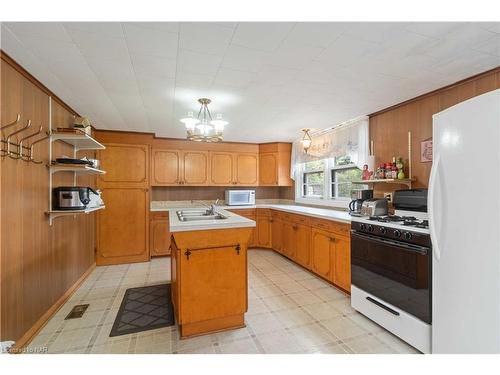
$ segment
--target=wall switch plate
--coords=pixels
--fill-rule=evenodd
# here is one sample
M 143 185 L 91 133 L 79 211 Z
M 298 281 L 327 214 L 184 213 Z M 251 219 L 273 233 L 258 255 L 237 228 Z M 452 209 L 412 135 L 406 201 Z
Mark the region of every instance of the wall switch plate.
M 391 192 L 385 192 L 384 194 L 384 198 L 385 198 L 389 201 L 387 202 L 392 202 L 393 193 Z

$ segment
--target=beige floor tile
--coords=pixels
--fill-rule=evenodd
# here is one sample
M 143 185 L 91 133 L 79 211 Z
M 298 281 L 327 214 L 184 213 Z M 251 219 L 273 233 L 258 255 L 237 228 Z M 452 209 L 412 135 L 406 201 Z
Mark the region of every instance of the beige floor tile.
M 349 318 L 366 331 L 372 333 L 377 333 L 386 331 L 384 328 L 379 325 L 368 318 L 361 314 L 356 312 L 356 313 L 349 315 Z
M 367 334 L 367 331 L 364 330 L 358 325 L 347 317 L 338 317 L 328 320 L 322 320 L 320 324 L 324 326 L 337 337 L 342 340 Z
M 349 299 L 346 294 L 345 294 L 334 287 L 332 286 L 327 286 L 327 287 L 316 289 L 313 290 L 314 295 L 315 294 L 323 300 L 327 302 L 328 302 L 340 299 Z
M 212 345 L 214 341 L 213 335 L 207 335 L 196 337 L 184 339 L 177 339 L 177 334 L 175 341 L 173 345 L 173 350 L 178 352 L 205 347 Z
M 289 277 L 298 282 L 299 281 L 301 281 L 310 279 L 314 279 L 316 277 L 310 272 L 302 270 L 300 270 L 298 271 L 290 272 L 288 275 Z
M 219 344 L 219 348 L 222 354 L 258 354 L 259 350 L 256 345 L 253 339 L 250 337 L 233 341 L 226 343 Z
M 314 322 L 314 318 L 300 308 L 294 308 L 292 309 L 282 310 L 274 312 L 273 314 L 281 323 L 285 328 L 290 328 L 307 324 Z
M 253 290 L 256 294 L 258 296 L 261 298 L 276 296 L 283 295 L 284 293 L 281 289 L 276 286 L 271 284 L 272 285 L 265 285 L 254 288 Z
M 379 340 L 374 336 L 369 335 L 365 335 L 359 337 L 350 339 L 345 341 L 345 344 L 350 348 L 356 353 L 363 354 L 396 354 L 397 352 L 380 340 Z
M 323 301 L 317 296 L 309 291 L 304 291 L 302 292 L 288 293 L 288 297 L 292 299 L 298 306 L 302 306 L 309 305 L 317 303 L 321 303 Z
M 298 282 L 308 290 L 314 290 L 324 288 L 329 288 L 330 286 L 329 284 L 322 280 L 318 278 L 310 278 L 298 281 Z
M 277 284 L 280 289 L 287 294 L 290 293 L 304 292 L 308 290 L 305 287 L 294 281 L 292 281 L 288 283 L 281 283 Z
M 318 347 L 313 349 L 312 353 L 315 354 L 351 354 L 354 352 L 348 346 L 344 344 L 334 343 L 329 343 L 331 344 L 322 345 Z
M 284 328 L 280 321 L 271 313 L 264 313 L 262 314 L 258 314 L 246 317 L 246 321 L 249 326 L 254 333 L 257 334 L 279 330 Z
M 328 302 L 328 304 L 341 313 L 345 315 L 357 314 L 356 313 L 358 312 L 351 307 L 351 303 L 349 298 L 339 298 L 341 299 L 336 299 L 332 301 Z
M 385 330 L 375 334 L 378 339 L 386 344 L 390 347 L 395 351 L 402 354 L 421 354 L 421 352 L 389 332 Z
M 341 313 L 331 305 L 325 302 L 316 303 L 303 306 L 303 309 L 313 316 L 316 320 L 321 321 L 336 318 L 341 316 Z
M 266 304 L 270 311 L 276 311 L 293 308 L 297 306 L 296 305 L 293 301 L 293 300 L 286 296 L 273 296 L 275 297 L 270 297 L 262 298 L 262 301 Z
M 284 330 L 277 330 L 279 331 L 265 333 L 257 335 L 256 339 L 266 354 L 290 354 L 299 353 L 303 352 L 303 348 L 299 344 L 296 338 L 288 332 Z
M 248 329 L 249 328 L 244 327 L 244 328 L 237 329 L 216 333 L 215 336 L 214 341 L 220 343 L 220 344 L 225 343 L 231 342 L 237 340 L 243 339 L 250 338 L 251 334 Z
M 252 299 L 254 300 L 249 300 L 248 307 L 247 315 L 253 315 L 268 312 L 270 311 L 266 304 L 260 299 Z
M 328 331 L 318 324 L 314 323 L 290 329 L 289 332 L 296 337 L 297 341 L 304 351 L 311 351 L 316 347 L 337 341 L 337 338 Z
M 209 345 L 197 348 L 193 348 L 185 349 L 182 350 L 177 352 L 179 354 L 216 354 L 215 346 L 212 344 Z

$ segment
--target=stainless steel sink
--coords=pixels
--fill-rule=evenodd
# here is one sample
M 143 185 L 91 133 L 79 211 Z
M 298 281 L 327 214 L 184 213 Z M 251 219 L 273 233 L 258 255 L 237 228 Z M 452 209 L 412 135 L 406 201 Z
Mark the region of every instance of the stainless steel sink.
M 188 221 L 192 221 L 215 220 L 220 220 L 227 219 L 227 217 L 221 214 L 216 212 L 212 213 L 208 210 L 181 210 L 176 212 L 179 220 L 184 222 Z

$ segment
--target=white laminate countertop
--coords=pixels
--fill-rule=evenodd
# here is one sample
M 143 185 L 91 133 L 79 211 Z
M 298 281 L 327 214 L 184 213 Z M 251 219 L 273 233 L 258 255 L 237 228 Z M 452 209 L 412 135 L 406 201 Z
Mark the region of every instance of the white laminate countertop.
M 226 210 L 251 209 L 260 208 L 269 208 L 286 212 L 313 217 L 345 223 L 351 223 L 351 217 L 348 212 L 329 209 L 304 206 L 280 204 L 255 204 L 257 205 L 243 206 L 216 206 L 217 209 Z M 151 211 L 175 211 L 182 208 L 167 208 L 152 204 Z M 172 221 L 172 216 L 169 217 Z M 178 220 L 177 216 L 174 218 Z
M 216 212 L 217 212 L 227 217 L 228 219 L 191 221 L 180 221 L 177 215 L 177 211 L 182 210 L 191 210 L 197 208 L 189 207 L 187 208 L 174 208 L 168 209 L 169 215 L 169 220 L 170 232 L 174 233 L 176 232 L 195 231 L 204 230 L 227 229 L 235 228 L 254 227 L 256 226 L 255 221 L 225 210 L 221 207 L 216 207 Z

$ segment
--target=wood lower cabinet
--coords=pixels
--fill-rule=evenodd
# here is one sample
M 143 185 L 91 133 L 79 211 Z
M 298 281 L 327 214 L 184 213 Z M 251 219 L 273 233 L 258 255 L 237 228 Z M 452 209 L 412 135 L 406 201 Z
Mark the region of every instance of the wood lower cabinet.
M 323 230 L 322 229 L 312 228 L 311 235 L 311 270 L 327 280 L 333 281 L 332 262 L 332 255 L 334 244 L 334 240 L 331 233 Z
M 128 187 L 100 187 L 103 199 L 107 209 L 98 211 L 97 216 L 97 248 L 96 261 L 97 265 L 105 265 L 148 261 L 150 257 L 149 250 L 149 189 Z
M 150 214 L 150 257 L 159 256 L 165 256 L 171 254 L 170 246 L 171 240 L 170 236 L 168 212 L 155 212 Z
M 294 234 L 294 224 L 289 221 L 284 219 L 282 223 L 282 254 L 295 261 L 295 244 L 293 240 Z
M 271 230 L 272 236 L 271 234 L 272 249 L 280 253 L 282 253 L 282 222 L 281 218 L 278 213 L 276 215 L 276 211 L 272 211 L 271 222 Z
M 271 214 L 269 210 L 263 209 L 256 209 L 256 219 L 257 217 L 256 224 L 256 228 L 257 246 L 265 248 L 272 248 L 272 223 Z
M 308 269 L 312 268 L 311 267 L 311 227 L 308 225 L 296 224 L 294 232 L 294 236 L 293 240 L 295 248 L 295 258 L 297 263 Z
M 256 209 L 237 209 L 235 210 L 227 210 L 229 211 L 252 220 L 257 221 L 256 213 Z M 257 238 L 257 227 L 252 228 L 252 229 L 248 245 L 249 249 L 251 247 L 255 247 L 258 245 Z
M 335 249 L 333 259 L 333 283 L 337 285 L 346 291 L 350 292 L 351 286 L 351 262 L 350 239 L 349 237 L 335 236 Z

